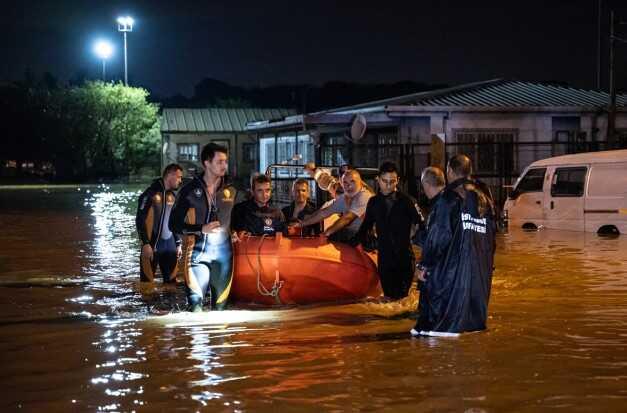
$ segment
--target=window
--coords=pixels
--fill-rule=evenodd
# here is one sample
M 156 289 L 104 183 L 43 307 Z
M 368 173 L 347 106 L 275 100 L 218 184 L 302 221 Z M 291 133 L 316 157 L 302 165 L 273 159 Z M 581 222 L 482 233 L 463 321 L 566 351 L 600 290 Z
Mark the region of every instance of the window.
M 560 168 L 556 169 L 553 179 L 551 190 L 551 195 L 554 197 L 579 197 L 583 195 L 584 190 L 584 186 L 587 168 L 583 167 L 577 167 L 575 168 Z
M 531 192 L 542 192 L 543 188 L 543 184 L 546 171 L 546 168 L 539 169 L 532 169 L 528 170 L 524 177 L 520 181 L 516 187 L 516 191 L 520 193 Z
M 458 153 L 462 153 L 468 155 L 473 162 L 473 168 L 476 174 L 491 175 L 501 175 L 503 176 L 514 175 L 517 169 L 514 147 L 517 131 L 515 130 L 483 130 L 483 129 L 471 130 L 461 129 L 454 132 L 457 145 L 453 145 L 454 150 Z
M 243 162 L 250 163 L 255 163 L 257 159 L 257 145 L 254 143 L 243 143 L 242 146 L 242 154 Z
M 177 145 L 178 153 L 178 161 L 198 161 L 199 145 L 195 144 L 182 143 Z

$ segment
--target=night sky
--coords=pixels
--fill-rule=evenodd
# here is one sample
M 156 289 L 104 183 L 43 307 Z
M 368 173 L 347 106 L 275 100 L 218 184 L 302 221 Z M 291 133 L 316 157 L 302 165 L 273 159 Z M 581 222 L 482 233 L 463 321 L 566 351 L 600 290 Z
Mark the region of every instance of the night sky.
M 193 86 L 206 76 L 243 86 L 307 83 L 318 84 L 331 80 L 379 83 L 411 80 L 419 82 L 455 84 L 501 77 L 540 81 L 561 80 L 578 87 L 594 88 L 596 80 L 596 53 L 597 0 L 577 1 L 340 1 L 171 1 L 93 1 L 26 1 L 11 6 L 4 12 L 0 81 L 20 80 L 27 69 L 39 75 L 47 70 L 62 81 L 66 81 L 82 68 L 93 78 L 100 76 L 101 64 L 92 52 L 93 42 L 99 37 L 109 38 L 117 49 L 107 65 L 109 75 L 121 78 L 123 67 L 122 37 L 114 21 L 119 14 L 131 14 L 137 21 L 129 37 L 129 76 L 132 84 L 145 87 L 162 96 L 193 93 Z M 627 88 L 627 43 L 617 46 L 618 87 Z M 605 12 L 611 3 L 622 19 L 627 20 L 627 2 L 605 0 Z M 607 84 L 607 41 L 603 41 L 603 86 Z M 616 32 L 627 39 L 627 24 Z M 607 19 L 604 15 L 603 33 L 607 33 Z

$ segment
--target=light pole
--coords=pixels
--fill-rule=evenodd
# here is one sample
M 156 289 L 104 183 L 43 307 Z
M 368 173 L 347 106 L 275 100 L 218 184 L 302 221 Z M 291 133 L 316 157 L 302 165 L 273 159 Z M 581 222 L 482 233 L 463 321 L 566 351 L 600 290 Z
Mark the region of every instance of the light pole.
M 118 17 L 117 21 L 118 25 L 118 31 L 123 33 L 124 39 L 124 73 L 125 85 L 128 86 L 128 81 L 127 58 L 127 33 L 132 32 L 134 21 L 132 17 L 128 16 Z
M 94 51 L 98 57 L 102 60 L 102 76 L 103 82 L 106 81 L 106 60 L 110 57 L 113 52 L 113 48 L 110 42 L 104 40 L 100 40 L 95 43 L 94 47 Z

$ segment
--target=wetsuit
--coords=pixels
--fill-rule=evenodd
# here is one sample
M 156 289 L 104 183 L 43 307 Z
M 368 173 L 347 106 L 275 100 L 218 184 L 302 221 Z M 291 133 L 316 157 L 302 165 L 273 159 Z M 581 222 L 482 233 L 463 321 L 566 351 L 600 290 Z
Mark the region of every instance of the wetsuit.
M 230 234 L 230 218 L 236 194 L 236 190 L 222 179 L 213 196 L 209 196 L 206 190 L 206 184 L 201 174 L 196 176 L 180 190 L 170 218 L 170 226 L 173 232 L 184 236 L 184 243 L 186 250 L 184 263 L 185 267 L 184 272 L 189 305 L 193 310 L 203 305 L 206 296 L 210 306 L 219 310 L 224 309 L 231 288 L 233 263 L 233 251 Z M 202 234 L 202 226 L 213 221 L 220 221 L 220 227 L 208 234 Z
M 268 235 L 273 235 L 277 232 L 286 232 L 285 218 L 280 209 L 267 205 L 260 208 L 254 200 L 254 198 L 237 204 L 233 209 L 232 214 L 232 229 L 235 231 L 245 231 L 255 236 Z
M 174 191 L 166 190 L 162 179 L 157 179 L 140 195 L 136 217 L 136 226 L 139 237 L 143 245 L 150 244 L 153 250 L 153 260 L 140 256 L 140 281 L 153 281 L 157 263 L 160 267 L 164 282 L 175 282 L 177 269 L 177 248 L 181 243 L 180 238 L 171 232 L 168 225 L 169 216 L 175 201 Z
M 299 232 L 301 236 L 317 236 L 322 232 L 320 223 L 316 223 L 305 227 Z M 308 201 L 305 206 L 298 214 L 297 219 L 303 221 L 306 215 L 311 215 L 315 213 L 316 209 L 314 205 Z M 296 206 L 294 200 L 291 204 L 283 208 L 282 212 L 285 218 L 288 223 L 294 221 L 293 214 Z
M 384 295 L 393 299 L 400 299 L 407 296 L 413 278 L 415 259 L 411 245 L 411 230 L 413 225 L 419 224 L 420 218 L 416 201 L 411 197 L 399 191 L 395 191 L 387 196 L 380 193 L 369 199 L 365 216 L 356 237 L 359 242 L 364 244 L 371 229 L 376 224 L 378 259 L 378 270 Z

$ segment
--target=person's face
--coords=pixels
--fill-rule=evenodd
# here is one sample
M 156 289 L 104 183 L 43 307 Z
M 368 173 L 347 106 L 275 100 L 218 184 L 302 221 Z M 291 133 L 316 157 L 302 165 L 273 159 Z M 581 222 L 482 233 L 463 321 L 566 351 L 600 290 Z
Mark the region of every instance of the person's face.
M 271 192 L 272 192 L 270 183 L 255 183 L 254 188 L 253 195 L 255 202 L 259 205 L 264 205 L 268 203 L 271 197 Z
M 397 190 L 398 182 L 398 176 L 396 172 L 388 172 L 381 174 L 378 178 L 380 192 L 384 195 L 388 195 Z
M 164 182 L 167 189 L 175 190 L 179 187 L 182 181 L 183 174 L 181 170 L 176 170 L 168 173 L 164 179 Z
M 205 169 L 215 176 L 222 177 L 226 174 L 228 166 L 228 158 L 227 154 L 220 152 L 215 152 L 214 157 L 210 160 L 206 160 L 203 162 Z
M 350 197 L 354 196 L 360 189 L 361 191 L 362 184 L 361 180 L 359 176 L 353 173 L 348 172 L 342 176 L 342 186 L 344 190 L 345 194 L 346 194 Z
M 446 169 L 447 175 L 447 181 L 450 183 L 456 180 L 457 178 L 457 177 L 454 173 L 450 167 L 447 167 L 447 171 Z
M 293 191 L 293 197 L 296 203 L 298 204 L 302 204 L 306 203 L 310 196 L 310 189 L 308 184 L 304 183 L 296 185 L 295 184 Z
M 438 194 L 439 190 L 439 188 L 433 186 L 425 182 L 422 182 L 422 186 L 424 190 L 424 192 L 427 197 L 427 198 L 431 200 L 433 198 Z

